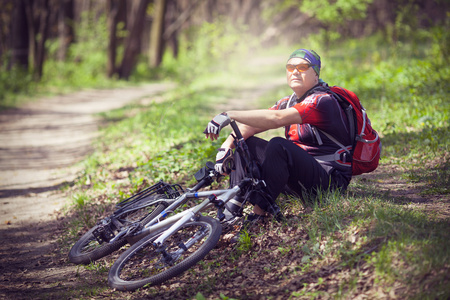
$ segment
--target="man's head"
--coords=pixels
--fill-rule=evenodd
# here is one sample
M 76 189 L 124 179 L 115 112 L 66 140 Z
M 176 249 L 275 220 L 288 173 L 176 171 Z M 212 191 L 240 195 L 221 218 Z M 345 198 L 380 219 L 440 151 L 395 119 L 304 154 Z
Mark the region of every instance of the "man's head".
M 321 62 L 320 56 L 314 51 L 312 50 L 300 49 L 296 49 L 290 56 L 288 60 L 288 61 L 293 58 L 301 58 L 307 61 L 311 64 L 311 66 L 317 74 L 317 76 L 320 76 Z
M 312 50 L 298 49 L 291 54 L 287 62 L 286 67 L 287 80 L 289 85 L 294 92 L 300 97 L 310 89 L 318 83 L 321 65 L 320 56 Z

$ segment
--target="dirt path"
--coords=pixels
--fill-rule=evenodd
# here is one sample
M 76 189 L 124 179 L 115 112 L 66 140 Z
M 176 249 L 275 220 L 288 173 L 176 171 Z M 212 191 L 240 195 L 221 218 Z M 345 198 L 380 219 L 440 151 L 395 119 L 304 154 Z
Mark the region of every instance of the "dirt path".
M 0 112 L 0 199 L 1 203 L 0 218 L 0 299 L 20 299 L 41 294 L 47 290 L 55 291 L 54 283 L 60 279 L 63 272 L 76 272 L 74 267 L 51 269 L 56 263 L 50 257 L 53 242 L 50 237 L 57 227 L 54 212 L 62 208 L 68 200 L 59 190 L 62 185 L 73 180 L 78 170 L 75 164 L 91 152 L 91 141 L 97 134 L 99 120 L 93 114 L 122 107 L 126 104 L 139 99 L 154 96 L 172 86 L 168 84 L 151 84 L 146 86 L 104 90 L 87 90 L 68 95 L 46 98 L 19 108 Z
M 98 120 L 93 114 L 119 108 L 130 102 L 147 96 L 154 95 L 166 89 L 169 85 L 163 84 L 155 84 L 134 88 L 119 89 L 113 90 L 93 90 L 83 91 L 73 94 L 49 98 L 29 104 L 21 108 L 0 112 L 0 182 L 0 195 L 1 201 L 0 230 L 12 226 L 19 226 L 25 223 L 49 220 L 48 214 L 62 207 L 64 201 L 52 193 L 66 182 L 70 182 L 77 171 L 74 164 L 84 158 L 91 150 L 91 141 L 97 134 Z

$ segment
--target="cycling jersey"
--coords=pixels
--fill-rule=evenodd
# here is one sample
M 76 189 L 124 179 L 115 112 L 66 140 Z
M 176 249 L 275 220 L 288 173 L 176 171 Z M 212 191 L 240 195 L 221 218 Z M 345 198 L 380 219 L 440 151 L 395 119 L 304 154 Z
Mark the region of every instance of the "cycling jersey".
M 336 99 L 331 95 L 327 93 L 325 88 L 317 85 L 302 99 L 298 99 L 295 93 L 290 97 L 286 97 L 278 101 L 270 110 L 279 110 L 292 107 L 297 110 L 302 119 L 302 124 L 293 124 L 285 127 L 285 132 L 286 138 L 299 146 L 312 156 L 317 157 L 328 155 L 336 155 L 339 159 L 335 161 L 318 161 L 328 173 L 336 169 L 349 180 L 351 179 L 351 156 L 333 141 L 320 131 L 322 131 L 332 136 L 343 145 L 351 145 L 351 139 L 346 115 Z

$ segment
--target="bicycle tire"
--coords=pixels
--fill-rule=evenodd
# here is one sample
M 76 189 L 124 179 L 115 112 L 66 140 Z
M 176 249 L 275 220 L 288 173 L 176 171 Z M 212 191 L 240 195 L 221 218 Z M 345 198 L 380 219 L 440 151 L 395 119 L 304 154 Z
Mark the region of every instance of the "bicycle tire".
M 180 242 L 185 242 L 197 232 L 208 231 L 199 239 L 200 245 L 184 250 L 176 260 L 168 263 L 161 251 L 158 252 L 153 245 L 153 241 L 164 232 L 167 228 L 145 237 L 125 251 L 117 260 L 110 269 L 108 276 L 108 282 L 111 287 L 121 291 L 131 291 L 149 285 L 155 285 L 160 284 L 171 278 L 181 274 L 190 268 L 206 256 L 216 245 L 220 238 L 222 228 L 218 220 L 205 216 L 200 216 L 197 220 L 188 222 L 166 240 L 166 250 L 172 250 L 171 255 L 182 248 L 181 243 L 186 248 L 186 244 Z
M 69 257 L 69 261 L 75 264 L 88 264 L 112 253 L 118 250 L 127 243 L 127 237 L 121 238 L 111 243 L 99 243 L 93 234 L 93 232 L 100 226 L 96 225 L 83 235 L 72 247 L 68 255 Z M 135 221 L 140 220 L 141 224 L 144 225 L 160 214 L 167 206 L 166 204 L 159 203 L 149 214 L 147 210 L 149 206 L 133 211 L 131 206 L 127 208 L 132 210 L 128 217 L 132 215 L 132 216 Z M 156 195 L 154 196 L 156 200 Z

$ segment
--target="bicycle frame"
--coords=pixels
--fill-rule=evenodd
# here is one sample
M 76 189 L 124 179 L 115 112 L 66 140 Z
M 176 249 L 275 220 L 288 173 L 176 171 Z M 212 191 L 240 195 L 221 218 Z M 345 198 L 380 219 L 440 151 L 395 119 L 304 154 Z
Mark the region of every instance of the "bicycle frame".
M 250 185 L 258 185 L 261 181 L 252 177 L 252 173 L 249 178 L 243 179 L 240 184 L 228 189 L 224 189 L 207 191 L 197 191 L 212 182 L 213 178 L 219 175 L 210 169 L 210 174 L 204 177 L 195 187 L 180 195 L 174 199 L 170 199 L 171 204 L 156 217 L 148 223 L 141 229 L 137 232 L 132 233 L 136 236 L 143 236 L 155 233 L 165 229 L 163 233 L 152 243 L 157 247 L 161 246 L 167 238 L 180 229 L 184 225 L 203 211 L 214 206 L 218 208 L 218 215 L 229 200 L 233 199 L 242 189 Z M 235 143 L 238 149 L 244 153 L 248 153 L 248 149 L 241 134 L 235 122 L 232 121 L 231 126 L 236 134 Z M 169 217 L 166 217 L 175 211 L 175 209 L 186 203 L 190 199 L 201 199 L 206 198 L 205 200 L 193 207 Z M 136 227 L 131 224 L 109 241 L 112 242 L 129 233 Z M 154 199 L 151 203 L 158 201 L 165 201 L 169 199 Z M 144 206 L 150 204 L 146 203 Z
M 161 246 L 167 238 L 179 229 L 183 225 L 202 211 L 217 204 L 221 206 L 225 205 L 229 200 L 236 196 L 236 194 L 242 189 L 238 186 L 232 187 L 234 188 L 223 190 L 216 190 L 191 193 L 187 193 L 181 196 L 180 199 L 167 208 L 168 212 L 172 207 L 172 209 L 183 203 L 185 200 L 195 198 L 203 198 L 208 197 L 203 202 L 187 210 L 172 216 L 162 221 L 158 222 L 159 218 L 157 218 L 145 225 L 141 233 L 145 233 L 150 234 L 163 228 L 170 226 L 163 234 L 154 241 L 154 246 Z M 161 213 L 161 217 L 167 216 L 167 212 L 166 210 Z M 220 195 L 220 199 L 216 197 Z

